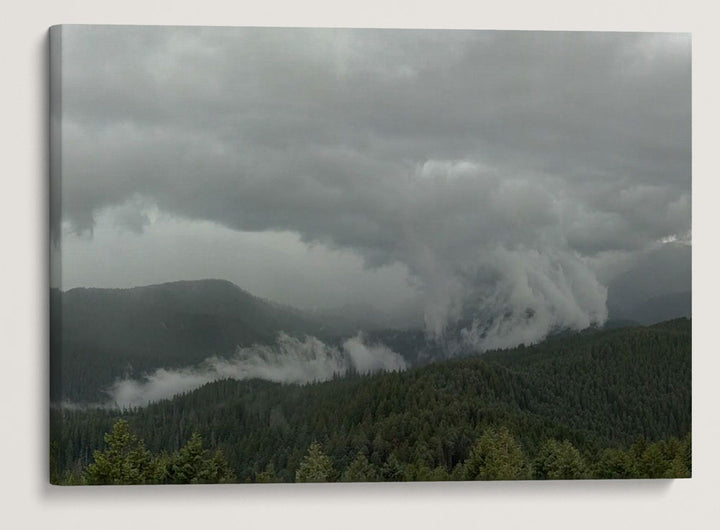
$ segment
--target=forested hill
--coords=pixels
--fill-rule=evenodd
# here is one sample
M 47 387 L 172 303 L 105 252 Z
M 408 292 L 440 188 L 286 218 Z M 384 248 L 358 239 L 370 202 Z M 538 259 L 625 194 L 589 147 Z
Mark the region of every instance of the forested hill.
M 323 313 L 312 314 L 262 299 L 225 280 L 196 280 L 175 282 L 124 289 L 77 288 L 64 292 L 51 290 L 51 342 L 51 398 L 53 402 L 99 403 L 108 400 L 107 390 L 117 380 L 128 378 L 138 379 L 159 369 L 186 368 L 196 366 L 208 357 L 231 357 L 238 347 L 274 344 L 280 332 L 297 337 L 311 335 L 329 344 L 337 344 L 363 328 L 369 341 L 383 343 L 412 365 L 433 362 L 447 357 L 441 344 L 428 340 L 423 329 L 365 329 L 362 324 L 367 322 L 356 315 L 345 321 Z M 560 335 L 573 335 L 573 331 L 557 330 Z M 393 320 L 388 317 L 385 324 L 390 328 Z
M 256 297 L 224 279 L 174 282 L 127 289 L 78 288 L 63 292 L 51 291 L 51 399 L 83 402 L 102 401 L 108 397 L 102 391 L 117 378 L 127 375 L 135 377 L 158 368 L 183 367 L 193 365 L 212 355 L 224 356 L 233 354 L 236 346 L 273 343 L 278 332 L 323 336 L 323 327 L 310 317 L 292 308 L 272 303 Z
M 539 345 L 437 363 L 399 373 L 386 373 L 369 376 L 352 375 L 324 383 L 303 385 L 282 385 L 257 380 L 216 382 L 179 397 L 122 415 L 152 451 L 176 451 L 197 430 L 211 447 L 222 450 L 239 481 L 253 481 L 270 468 L 276 480 L 293 480 L 301 460 L 313 441 L 318 441 L 338 470 L 347 469 L 362 453 L 372 467 L 404 469 L 406 479 L 420 468 L 450 474 L 470 457 L 473 445 L 489 427 L 505 428 L 516 438 L 525 454 L 534 459 L 548 439 L 569 441 L 589 462 L 607 448 L 628 448 L 632 443 L 688 437 L 691 429 L 691 322 L 685 318 L 649 327 L 622 328 L 553 339 Z M 60 470 L 88 464 L 120 413 L 98 410 L 53 412 L 55 460 Z

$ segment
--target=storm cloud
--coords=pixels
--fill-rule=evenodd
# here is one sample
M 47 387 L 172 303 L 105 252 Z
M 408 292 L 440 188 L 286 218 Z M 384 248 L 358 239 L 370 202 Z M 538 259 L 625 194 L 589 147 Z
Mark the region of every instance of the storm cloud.
M 103 27 L 72 26 L 63 28 L 62 175 L 64 224 L 68 238 L 91 234 L 102 214 L 114 208 L 117 225 L 139 235 L 149 228 L 154 210 L 188 221 L 209 222 L 237 232 L 295 233 L 304 244 L 353 252 L 368 269 L 399 265 L 407 271 L 407 281 L 423 302 L 428 333 L 441 338 L 450 325 L 470 319 L 462 339 L 480 349 L 535 342 L 557 327 L 579 329 L 606 319 L 607 272 L 621 262 L 645 255 L 661 241 L 690 244 L 691 108 L 689 35 L 663 34 L 327 29 Z

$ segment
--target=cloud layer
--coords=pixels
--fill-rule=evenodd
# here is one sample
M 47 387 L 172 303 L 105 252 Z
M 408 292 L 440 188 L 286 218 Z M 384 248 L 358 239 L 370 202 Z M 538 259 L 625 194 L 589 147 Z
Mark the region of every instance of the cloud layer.
M 423 298 L 428 332 L 440 338 L 449 327 L 470 317 L 464 337 L 480 349 L 538 340 L 555 327 L 580 328 L 605 319 L 606 288 L 596 279 L 602 256 L 639 254 L 663 237 L 690 238 L 690 41 L 688 35 L 597 33 L 181 28 L 73 27 L 63 34 L 63 194 L 66 227 L 77 233 L 91 231 L 100 212 L 124 204 L 118 223 L 137 233 L 149 224 L 146 204 L 183 219 L 212 222 L 237 231 L 291 231 L 305 242 L 353 251 L 370 268 L 400 263 Z

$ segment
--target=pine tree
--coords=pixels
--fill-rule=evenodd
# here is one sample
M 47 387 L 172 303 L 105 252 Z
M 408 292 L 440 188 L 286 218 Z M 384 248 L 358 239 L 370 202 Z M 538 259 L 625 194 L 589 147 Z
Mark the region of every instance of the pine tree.
M 402 481 L 405 479 L 403 466 L 394 453 L 392 453 L 383 465 L 381 469 L 381 476 L 383 481 L 391 482 Z
M 589 471 L 585 461 L 579 451 L 568 441 L 559 442 L 553 439 L 549 439 L 543 444 L 533 466 L 533 474 L 535 479 L 577 479 L 588 478 Z
M 630 455 L 621 449 L 615 448 L 607 448 L 602 451 L 598 460 L 594 466 L 593 478 L 606 479 L 624 479 L 633 477 L 633 464 Z
M 165 481 L 177 484 L 225 483 L 234 481 L 234 474 L 227 464 L 221 452 L 217 450 L 211 457 L 203 445 L 203 440 L 199 433 L 194 432 L 188 442 L 176 453 L 170 456 L 167 463 Z
M 333 465 L 332 459 L 324 453 L 321 446 L 318 442 L 314 441 L 311 444 L 305 456 L 297 469 L 295 478 L 296 482 L 329 482 L 334 479 L 335 471 Z
M 528 478 L 528 473 L 524 458 L 523 452 L 520 445 L 506 428 L 503 427 L 499 429 L 490 428 L 485 431 L 473 448 L 469 457 L 464 464 L 463 475 L 464 480 L 516 480 Z
M 371 464 L 363 453 L 359 453 L 342 475 L 342 480 L 348 482 L 371 482 L 379 480 L 378 472 L 375 467 Z
M 260 483 L 273 483 L 278 481 L 278 480 L 275 474 L 275 467 L 271 461 L 262 472 L 257 473 L 255 480 L 255 482 Z
M 157 465 L 151 454 L 145 447 L 143 441 L 138 439 L 129 429 L 127 421 L 121 419 L 116 422 L 111 432 L 105 435 L 105 441 L 107 448 L 103 451 L 95 451 L 94 456 L 94 462 L 88 466 L 85 476 L 86 481 L 90 484 L 148 484 L 157 482 L 158 474 Z

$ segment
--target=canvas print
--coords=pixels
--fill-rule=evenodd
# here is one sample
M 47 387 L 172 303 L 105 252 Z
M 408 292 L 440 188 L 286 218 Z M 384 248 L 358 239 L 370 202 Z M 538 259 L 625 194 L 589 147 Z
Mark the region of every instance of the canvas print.
M 617 479 L 685 478 L 691 473 L 691 35 L 667 33 L 66 25 L 50 28 L 51 239 L 49 480 L 59 485 Z

